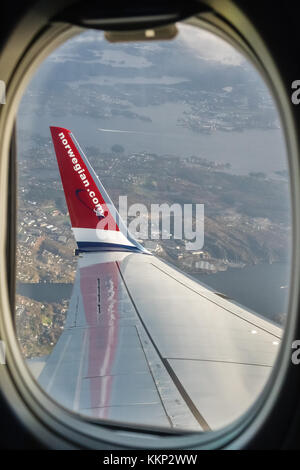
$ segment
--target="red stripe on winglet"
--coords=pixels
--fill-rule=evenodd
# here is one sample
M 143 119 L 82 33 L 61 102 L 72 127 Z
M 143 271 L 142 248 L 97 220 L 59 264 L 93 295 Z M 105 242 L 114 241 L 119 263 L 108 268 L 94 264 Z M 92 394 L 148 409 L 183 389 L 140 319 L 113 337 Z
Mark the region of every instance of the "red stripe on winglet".
M 70 216 L 72 227 L 77 228 L 100 228 L 106 230 L 111 230 L 120 231 L 115 221 L 87 167 L 70 134 L 71 131 L 61 127 L 50 127 L 60 173 L 66 200 Z M 105 217 L 104 219 L 96 212 L 98 204 L 103 212 Z

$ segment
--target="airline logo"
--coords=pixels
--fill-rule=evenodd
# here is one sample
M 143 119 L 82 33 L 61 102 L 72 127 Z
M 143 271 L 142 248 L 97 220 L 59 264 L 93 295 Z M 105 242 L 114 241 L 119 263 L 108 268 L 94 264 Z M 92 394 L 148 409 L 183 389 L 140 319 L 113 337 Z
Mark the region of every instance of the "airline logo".
M 89 187 L 90 183 L 85 173 L 85 171 L 78 162 L 78 160 L 75 155 L 68 141 L 63 132 L 60 132 L 58 135 L 68 154 L 72 161 L 73 166 L 73 170 L 79 175 L 85 187 Z M 105 217 L 104 210 L 97 197 L 94 191 L 90 191 L 90 189 L 87 189 L 90 198 L 91 198 L 94 205 L 94 211 L 99 218 L 101 219 Z M 78 189 L 76 192 L 77 195 L 84 190 Z
M 63 132 L 60 132 L 58 135 L 62 142 L 69 156 L 72 160 L 74 172 L 75 170 L 80 176 L 81 180 L 82 180 L 85 187 L 88 187 L 90 184 L 84 172 L 84 170 L 80 165 L 76 157 L 65 136 Z
M 55 127 L 50 127 L 51 131 L 62 181 L 65 195 L 73 228 L 84 228 L 120 231 L 112 214 L 110 209 L 106 203 L 84 160 L 85 156 L 80 154 L 74 143 L 70 132 L 66 129 Z
M 72 226 L 73 233 L 77 243 L 79 251 L 123 251 L 148 252 L 135 240 L 130 235 L 106 192 L 76 140 L 69 130 L 59 127 L 50 127 L 59 169 Z

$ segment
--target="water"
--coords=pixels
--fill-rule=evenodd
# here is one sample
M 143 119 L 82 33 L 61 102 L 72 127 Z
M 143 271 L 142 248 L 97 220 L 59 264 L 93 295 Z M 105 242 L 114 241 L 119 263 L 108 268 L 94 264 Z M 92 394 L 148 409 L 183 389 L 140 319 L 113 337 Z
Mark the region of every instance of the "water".
M 89 146 L 94 146 L 104 152 L 110 151 L 112 145 L 119 144 L 124 147 L 125 153 L 144 152 L 144 151 L 163 155 L 169 154 L 184 157 L 195 155 L 200 156 L 212 161 L 231 164 L 233 174 L 247 174 L 251 172 L 263 172 L 269 175 L 278 170 L 287 170 L 286 150 L 281 129 L 260 130 L 248 129 L 241 132 L 235 131 L 228 132 L 222 131 L 215 131 L 210 134 L 201 134 L 177 125 L 177 118 L 181 116 L 185 106 L 181 104 L 168 103 L 158 106 L 132 107 L 132 111 L 151 117 L 152 122 L 145 122 L 138 119 L 131 119 L 120 117 L 115 117 L 108 119 L 97 119 L 87 116 L 66 115 L 62 116 L 40 115 L 30 114 L 24 119 L 19 119 L 19 128 L 25 133 L 28 146 L 32 144 L 32 134 L 38 134 L 50 138 L 49 126 L 54 125 L 71 129 L 83 149 Z M 19 142 L 19 149 L 26 148 L 26 142 Z
M 280 322 L 282 314 L 286 314 L 288 305 L 289 283 L 289 265 L 286 263 L 274 263 L 272 264 L 261 264 L 239 268 L 230 268 L 224 272 L 219 272 L 215 274 L 203 274 L 197 275 L 197 279 L 211 288 L 215 291 L 221 292 L 238 303 L 262 315 L 275 322 Z
M 65 299 L 69 300 L 72 292 L 73 284 L 69 283 L 18 283 L 16 290 L 17 294 L 27 297 L 39 302 L 52 303 L 56 302 L 61 303 Z

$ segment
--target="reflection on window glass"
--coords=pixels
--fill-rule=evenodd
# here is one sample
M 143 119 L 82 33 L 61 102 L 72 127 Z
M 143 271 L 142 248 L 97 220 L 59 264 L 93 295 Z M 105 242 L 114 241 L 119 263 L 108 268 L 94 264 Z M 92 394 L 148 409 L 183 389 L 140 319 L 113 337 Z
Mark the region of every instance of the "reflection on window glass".
M 283 134 L 274 101 L 260 75 L 246 59 L 221 39 L 183 23 L 173 41 L 109 44 L 100 31 L 87 31 L 68 41 L 49 56 L 39 68 L 23 96 L 18 115 L 18 216 L 16 330 L 23 354 L 33 375 L 50 396 L 66 408 L 93 418 L 124 423 L 202 431 L 214 430 L 232 422 L 250 407 L 266 383 L 278 352 L 288 306 L 291 227 L 288 168 Z

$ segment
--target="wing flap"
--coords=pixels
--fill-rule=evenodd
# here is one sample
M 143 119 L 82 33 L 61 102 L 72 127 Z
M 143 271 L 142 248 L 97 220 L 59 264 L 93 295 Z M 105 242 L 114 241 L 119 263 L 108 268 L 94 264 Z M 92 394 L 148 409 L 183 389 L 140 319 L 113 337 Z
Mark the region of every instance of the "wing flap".
M 60 403 L 77 412 L 95 418 L 137 424 L 197 431 L 213 429 L 226 425 L 248 408 L 262 389 L 269 375 L 276 356 L 281 334 L 280 328 L 217 295 L 156 258 L 139 254 L 117 253 L 85 253 L 79 260 L 78 269 L 65 330 L 49 358 L 39 380 L 48 393 Z
M 127 424 L 136 424 L 193 430 L 203 429 L 191 411 L 168 373 L 164 364 L 143 327 L 132 302 L 119 270 L 118 262 L 122 263 L 128 255 L 124 253 L 106 253 L 90 254 L 86 253 L 79 258 L 78 269 L 64 331 L 49 358 L 38 380 L 44 389 L 58 402 L 65 407 L 92 418 L 121 421 Z

